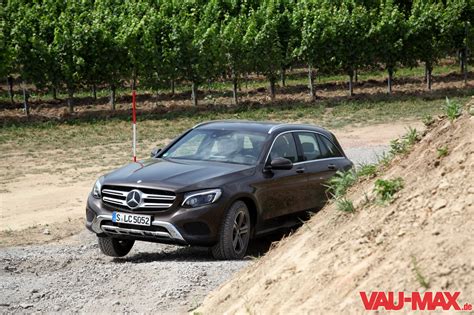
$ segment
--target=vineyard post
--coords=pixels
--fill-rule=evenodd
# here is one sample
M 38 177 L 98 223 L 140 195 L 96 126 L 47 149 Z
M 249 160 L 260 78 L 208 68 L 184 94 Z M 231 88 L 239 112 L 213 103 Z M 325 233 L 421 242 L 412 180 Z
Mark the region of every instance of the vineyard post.
M 24 108 L 26 116 L 29 117 L 29 105 L 28 100 L 29 96 L 27 91 L 26 90 L 25 82 L 22 82 L 23 100 L 24 104 Z

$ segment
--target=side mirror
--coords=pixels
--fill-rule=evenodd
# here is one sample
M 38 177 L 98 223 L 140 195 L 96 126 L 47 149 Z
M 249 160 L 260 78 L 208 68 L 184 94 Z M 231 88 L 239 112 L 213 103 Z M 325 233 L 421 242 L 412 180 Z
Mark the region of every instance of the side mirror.
M 155 157 L 161 150 L 161 148 L 154 148 L 151 152 L 150 157 Z
M 292 169 L 293 165 L 292 161 L 286 158 L 279 157 L 272 160 L 269 166 L 270 169 L 277 170 L 288 170 Z

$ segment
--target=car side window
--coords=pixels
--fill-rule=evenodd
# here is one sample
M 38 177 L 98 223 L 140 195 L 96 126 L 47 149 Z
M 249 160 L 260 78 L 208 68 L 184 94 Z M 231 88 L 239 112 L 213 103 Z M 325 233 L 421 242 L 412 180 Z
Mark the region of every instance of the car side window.
M 287 133 L 278 136 L 274 142 L 270 154 L 270 160 L 280 157 L 285 158 L 290 160 L 294 163 L 298 160 L 298 156 L 295 142 L 292 133 Z
M 318 137 L 322 146 L 324 146 L 324 151 L 323 158 L 340 157 L 342 157 L 342 155 L 339 149 L 328 139 L 324 136 L 318 135 Z
M 320 159 L 323 154 L 321 144 L 318 142 L 315 134 L 311 132 L 300 132 L 296 134 L 301 145 L 301 149 L 303 150 L 303 161 L 311 161 L 315 160 Z
M 302 133 L 297 133 L 297 137 L 301 145 L 301 146 L 303 153 L 303 160 L 305 161 L 309 161 L 319 159 L 321 156 L 321 149 L 319 144 L 317 141 L 314 133 L 304 133 L 300 132 Z

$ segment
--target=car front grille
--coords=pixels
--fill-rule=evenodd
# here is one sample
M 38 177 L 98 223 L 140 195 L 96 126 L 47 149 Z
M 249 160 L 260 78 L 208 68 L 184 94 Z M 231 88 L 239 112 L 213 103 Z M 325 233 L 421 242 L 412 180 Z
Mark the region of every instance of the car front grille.
M 107 205 L 115 209 L 128 210 L 152 211 L 165 210 L 171 207 L 177 196 L 171 191 L 153 189 L 139 188 L 120 186 L 103 186 L 101 193 L 102 193 L 102 201 Z M 133 208 L 128 205 L 126 200 L 127 196 L 132 190 L 140 191 L 141 199 L 139 205 Z

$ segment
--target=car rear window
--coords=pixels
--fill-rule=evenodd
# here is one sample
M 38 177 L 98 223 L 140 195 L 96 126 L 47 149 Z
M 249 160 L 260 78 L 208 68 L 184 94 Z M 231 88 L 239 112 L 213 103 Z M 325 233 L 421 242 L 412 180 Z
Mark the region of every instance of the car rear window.
M 322 153 L 321 158 L 342 157 L 342 155 L 339 149 L 328 139 L 324 136 L 320 135 L 318 135 L 319 140 L 321 148 L 322 148 Z

